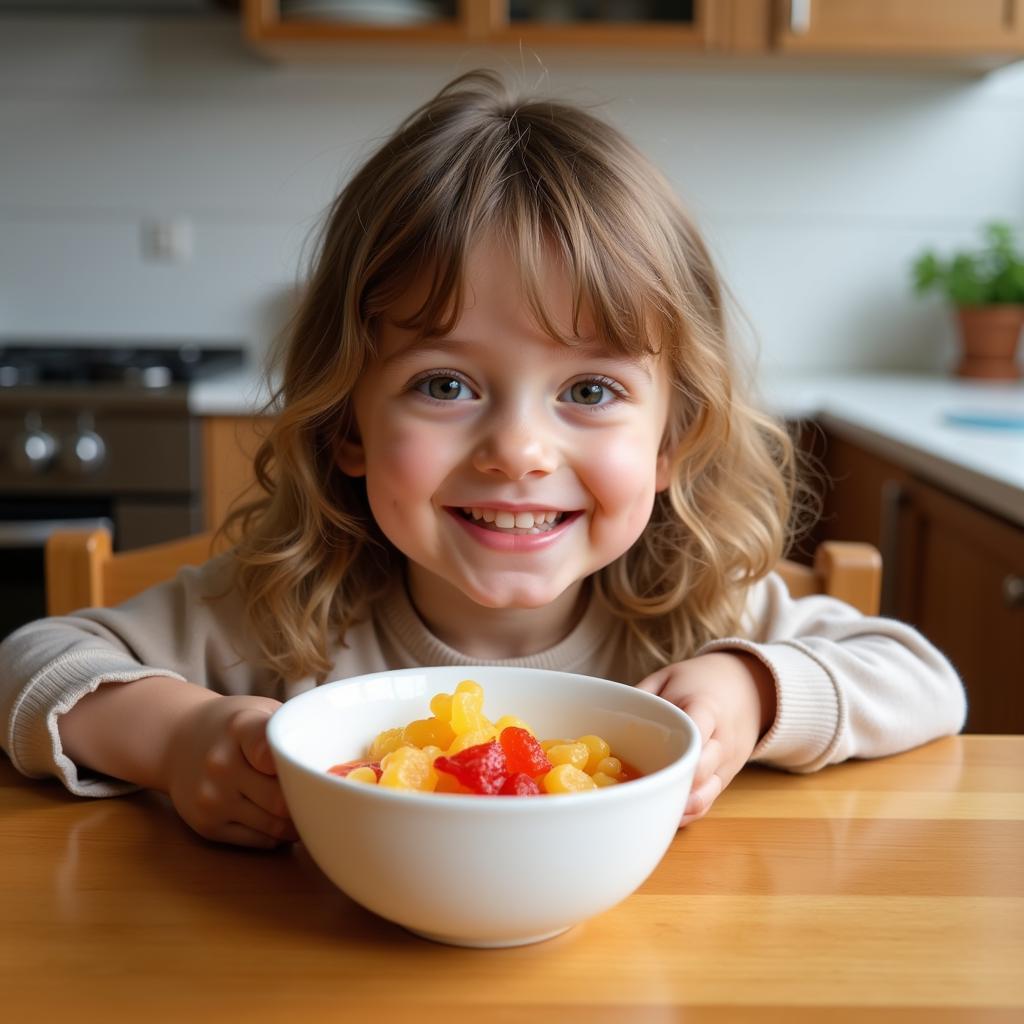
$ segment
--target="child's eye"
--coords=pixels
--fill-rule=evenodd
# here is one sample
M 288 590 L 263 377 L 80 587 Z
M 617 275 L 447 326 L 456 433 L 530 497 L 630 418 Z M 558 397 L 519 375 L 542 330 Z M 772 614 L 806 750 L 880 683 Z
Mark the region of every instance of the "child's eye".
M 585 379 L 574 382 L 559 396 L 561 400 L 580 405 L 594 407 L 607 405 L 626 397 L 625 389 L 610 378 L 600 376 Z
M 437 373 L 419 379 L 413 382 L 412 389 L 438 401 L 462 401 L 473 398 L 474 394 L 467 384 L 460 378 L 450 373 Z

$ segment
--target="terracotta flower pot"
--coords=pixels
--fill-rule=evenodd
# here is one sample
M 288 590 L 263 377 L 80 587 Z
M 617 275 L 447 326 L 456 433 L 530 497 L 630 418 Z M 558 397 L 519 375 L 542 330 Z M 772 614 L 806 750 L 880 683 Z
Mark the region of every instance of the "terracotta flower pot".
M 1023 374 L 1017 359 L 1017 350 L 1024 323 L 1024 304 L 996 304 L 985 306 L 959 307 L 957 311 L 962 345 L 962 357 L 955 371 L 960 377 L 994 379 L 1017 379 Z

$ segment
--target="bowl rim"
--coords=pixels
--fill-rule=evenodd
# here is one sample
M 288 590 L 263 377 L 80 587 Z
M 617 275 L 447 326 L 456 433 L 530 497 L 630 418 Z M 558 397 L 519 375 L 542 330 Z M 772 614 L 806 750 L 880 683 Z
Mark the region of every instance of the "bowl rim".
M 287 700 L 272 715 L 267 724 L 267 741 L 275 758 L 280 758 L 302 773 L 368 799 L 397 801 L 423 807 L 423 797 L 431 797 L 430 806 L 477 808 L 476 813 L 485 813 L 490 807 L 508 805 L 512 814 L 529 808 L 535 808 L 534 813 L 545 813 L 541 808 L 554 806 L 549 813 L 588 801 L 600 794 L 605 802 L 632 798 L 667 784 L 669 776 L 684 774 L 691 760 L 695 767 L 702 748 L 700 732 L 692 718 L 667 699 L 618 681 L 577 673 L 522 666 L 481 665 L 423 666 L 384 670 L 321 683 Z M 298 760 L 284 749 L 277 736 L 287 715 L 285 708 L 329 687 L 334 688 L 390 676 L 415 674 L 440 669 L 466 674 L 462 678 L 472 678 L 472 673 L 481 670 L 551 676 L 566 676 L 609 687 L 628 687 L 644 701 L 662 705 L 688 735 L 690 741 L 682 755 L 661 768 L 623 784 L 576 793 L 558 794 L 558 801 L 537 801 L 531 796 L 496 796 L 487 800 L 487 795 L 473 794 L 477 799 L 467 799 L 468 794 L 425 792 L 371 786 L 331 774 L 327 769 L 315 769 Z

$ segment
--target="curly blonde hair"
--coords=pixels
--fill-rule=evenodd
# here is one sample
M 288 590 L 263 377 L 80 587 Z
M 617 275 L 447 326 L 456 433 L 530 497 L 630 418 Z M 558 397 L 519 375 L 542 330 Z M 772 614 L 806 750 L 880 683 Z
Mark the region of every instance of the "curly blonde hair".
M 795 448 L 783 426 L 755 409 L 744 396 L 726 334 L 723 291 L 708 250 L 665 178 L 614 128 L 576 106 L 511 94 L 497 73 L 476 70 L 457 78 L 407 118 L 343 188 L 324 223 L 307 288 L 281 356 L 273 425 L 256 458 L 257 479 L 265 493 L 233 513 L 226 526 L 236 537 L 237 578 L 265 659 L 284 678 L 327 676 L 331 649 L 402 571 L 403 558 L 374 524 L 363 479 L 346 476 L 336 466 L 337 443 L 352 427 L 351 393 L 375 350 L 376 325 L 414 280 L 426 274 L 432 285 L 420 311 L 399 325 L 429 335 L 449 332 L 460 318 L 467 253 L 487 231 L 510 243 L 522 269 L 524 293 L 540 326 L 565 343 L 540 300 L 545 261 L 553 254 L 567 269 L 574 296 L 573 332 L 586 311 L 603 341 L 625 354 L 666 354 L 674 395 L 663 449 L 671 458 L 671 485 L 657 496 L 648 526 L 630 550 L 592 577 L 594 595 L 624 621 L 634 658 L 650 667 L 683 659 L 708 640 L 737 631 L 748 586 L 769 573 L 787 548 L 801 485 Z

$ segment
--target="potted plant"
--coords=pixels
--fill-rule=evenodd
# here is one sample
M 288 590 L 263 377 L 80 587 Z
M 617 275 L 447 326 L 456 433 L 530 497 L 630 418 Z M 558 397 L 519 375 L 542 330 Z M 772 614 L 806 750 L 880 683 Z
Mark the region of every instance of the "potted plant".
M 930 249 L 921 254 L 913 264 L 915 290 L 920 294 L 933 289 L 939 289 L 956 308 L 963 354 L 955 371 L 959 376 L 994 379 L 1016 379 L 1022 375 L 1016 355 L 1024 320 L 1024 255 L 1016 247 L 1012 230 L 1007 224 L 997 222 L 986 225 L 983 231 L 985 246 L 976 250 L 955 252 L 949 260 L 943 260 Z

